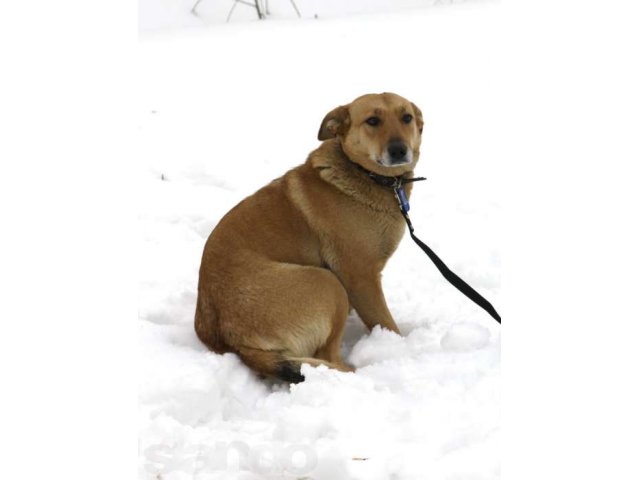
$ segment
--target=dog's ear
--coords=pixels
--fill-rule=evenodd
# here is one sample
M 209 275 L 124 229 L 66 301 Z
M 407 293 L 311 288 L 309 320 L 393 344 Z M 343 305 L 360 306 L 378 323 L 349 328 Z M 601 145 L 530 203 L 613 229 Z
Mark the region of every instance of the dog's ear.
M 339 106 L 327 114 L 323 120 L 318 133 L 318 140 L 324 141 L 346 133 L 350 122 L 349 114 L 347 106 Z
M 411 103 L 412 107 L 414 111 L 414 117 L 416 121 L 420 134 L 422 134 L 424 122 L 423 120 L 423 116 L 421 110 L 413 103 Z

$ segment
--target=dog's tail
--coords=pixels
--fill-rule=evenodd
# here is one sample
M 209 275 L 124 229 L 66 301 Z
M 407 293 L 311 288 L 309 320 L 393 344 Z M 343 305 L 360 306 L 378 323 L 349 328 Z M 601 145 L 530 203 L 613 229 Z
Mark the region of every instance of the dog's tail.
M 345 365 L 341 365 L 316 358 L 287 356 L 280 352 L 243 347 L 233 348 L 243 361 L 248 366 L 258 373 L 268 376 L 277 378 L 286 382 L 297 383 L 304 381 L 304 377 L 301 372 L 301 365 L 306 362 L 312 366 L 326 365 L 325 366 L 343 371 L 354 371 Z

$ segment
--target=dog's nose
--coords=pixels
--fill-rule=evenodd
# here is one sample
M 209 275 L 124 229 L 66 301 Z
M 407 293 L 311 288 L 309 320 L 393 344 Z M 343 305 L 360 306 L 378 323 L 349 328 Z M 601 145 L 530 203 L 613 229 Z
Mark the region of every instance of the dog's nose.
M 400 163 L 404 162 L 407 152 L 407 146 L 401 141 L 394 141 L 390 142 L 387 148 L 392 163 Z

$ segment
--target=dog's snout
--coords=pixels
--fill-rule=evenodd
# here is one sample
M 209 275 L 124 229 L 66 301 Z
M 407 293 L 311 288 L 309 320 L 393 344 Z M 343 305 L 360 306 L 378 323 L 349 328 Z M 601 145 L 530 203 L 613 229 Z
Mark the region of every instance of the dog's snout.
M 392 163 L 400 163 L 404 162 L 407 154 L 407 147 L 404 142 L 400 141 L 393 141 L 388 144 L 387 150 Z

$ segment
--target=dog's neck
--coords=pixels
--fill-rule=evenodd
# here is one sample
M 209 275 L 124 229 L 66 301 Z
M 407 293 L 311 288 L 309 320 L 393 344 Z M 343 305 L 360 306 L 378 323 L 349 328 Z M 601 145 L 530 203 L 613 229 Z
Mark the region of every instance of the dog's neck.
M 404 180 L 412 176 L 412 172 L 406 173 L 400 176 L 386 176 L 378 174 L 367 169 L 347 158 L 350 163 L 370 178 L 376 183 L 381 186 L 392 189 L 402 184 Z
M 393 193 L 393 188 L 380 185 L 364 171 L 358 168 L 343 152 L 337 140 L 332 141 L 326 141 L 317 149 L 310 154 L 307 163 L 317 174 L 322 180 L 327 182 L 352 199 L 376 211 L 395 214 L 398 210 L 397 202 Z M 411 184 L 408 184 L 406 189 L 408 195 L 411 189 Z M 394 181 L 394 177 L 387 177 Z

